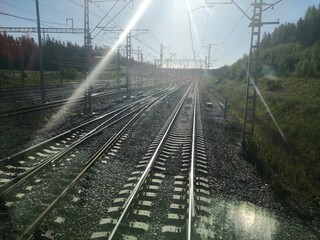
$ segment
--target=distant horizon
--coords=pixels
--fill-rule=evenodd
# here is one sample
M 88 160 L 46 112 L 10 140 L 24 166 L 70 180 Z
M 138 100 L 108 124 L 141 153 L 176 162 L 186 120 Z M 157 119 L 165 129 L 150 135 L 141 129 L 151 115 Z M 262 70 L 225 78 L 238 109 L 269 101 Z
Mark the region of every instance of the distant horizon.
M 140 34 L 132 39 L 133 48 L 143 50 L 145 60 L 151 62 L 160 57 L 160 44 L 164 44 L 164 59 L 168 59 L 173 53 L 180 59 L 197 57 L 204 60 L 209 50 L 204 47 L 214 43 L 211 48 L 211 63 L 212 69 L 217 69 L 226 65 L 230 65 L 240 59 L 244 54 L 248 54 L 250 43 L 250 34 L 249 21 L 239 9 L 234 4 L 215 4 L 213 8 L 200 8 L 207 1 L 201 0 L 168 0 L 158 1 L 154 0 L 135 28 L 144 29 L 150 29 L 149 33 Z M 83 28 L 83 0 L 64 1 L 60 0 L 53 2 L 39 0 L 42 27 L 71 27 L 71 22 L 69 18 L 73 18 L 73 24 L 75 28 Z M 127 4 L 121 1 L 117 3 L 90 3 L 90 27 L 93 31 L 93 37 L 109 22 L 108 28 L 121 26 L 123 29 L 128 19 L 138 7 L 141 0 L 137 0 L 133 3 Z M 264 25 L 260 33 L 272 33 L 274 29 L 281 24 L 290 23 L 297 23 L 298 19 L 303 18 L 309 6 L 319 6 L 319 0 L 302 1 L 298 0 L 283 0 L 272 9 L 265 11 L 263 15 L 263 21 L 269 22 L 279 20 L 279 25 Z M 35 19 L 35 2 L 31 0 L 13 0 L 8 3 L 0 0 L 1 11 L 0 16 L 2 27 L 36 27 Z M 111 46 L 116 39 L 118 33 L 109 33 L 101 31 L 92 41 L 93 46 Z M 83 36 L 79 34 L 49 34 L 50 37 L 63 42 L 71 42 L 83 47 Z M 252 9 L 248 0 L 239 0 L 235 2 L 250 16 Z M 111 8 L 109 16 L 98 25 L 100 21 Z M 21 33 L 6 33 L 15 37 L 21 36 Z M 37 42 L 36 34 L 30 33 L 33 38 Z M 278 2 L 269 0 L 264 2 L 273 3 Z M 7 16 L 2 14 L 10 14 L 18 17 Z M 109 19 L 117 16 L 113 21 Z M 188 15 L 190 11 L 190 22 Z M 126 9 L 121 12 L 121 8 Z

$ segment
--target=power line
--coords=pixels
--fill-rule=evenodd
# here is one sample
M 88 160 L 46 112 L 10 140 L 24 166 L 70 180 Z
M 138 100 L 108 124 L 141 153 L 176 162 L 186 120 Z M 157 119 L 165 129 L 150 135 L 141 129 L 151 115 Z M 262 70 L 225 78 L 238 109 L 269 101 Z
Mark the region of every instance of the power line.
M 161 53 L 150 46 L 143 42 L 139 39 L 135 37 L 134 36 L 135 40 L 136 40 L 145 46 L 153 51 L 159 55 Z
M 265 11 L 269 9 L 274 7 L 276 5 L 283 1 L 284 0 L 278 0 L 276 3 L 272 4 L 261 11 Z
M 34 13 L 26 10 L 15 5 L 2 1 L 0 1 L 2 3 L 9 6 L 20 10 L 30 14 L 34 15 Z
M 203 39 L 202 45 L 204 45 L 206 33 L 207 32 L 207 28 L 209 16 L 209 12 L 208 11 L 207 15 L 205 27 Z
M 97 7 L 103 12 L 104 12 L 105 15 L 95 27 L 91 32 L 92 34 L 93 32 L 100 24 L 106 17 L 107 17 L 111 18 L 108 16 L 109 14 L 113 9 L 119 2 L 119 0 L 118 1 L 117 0 L 109 10 L 110 11 L 106 12 L 102 9 L 101 8 L 96 2 L 94 2 Z M 99 33 L 101 32 L 100 30 Z
M 142 24 L 144 28 L 149 29 L 149 32 L 153 38 L 157 41 L 158 44 L 161 44 L 161 42 L 157 36 L 152 32 L 145 22 L 141 19 L 139 19 L 139 23 L 140 23 Z M 128 14 L 130 13 L 126 10 L 126 11 Z M 159 52 L 158 53 L 159 55 Z
M 77 17 L 73 16 L 66 12 L 64 12 L 60 10 L 54 8 L 43 3 L 39 3 L 39 4 L 52 10 L 58 13 L 69 16 L 75 19 L 82 20 L 80 21 L 84 20 Z
M 70 0 L 71 2 L 82 8 L 83 8 L 83 5 L 82 5 L 78 3 L 73 0 Z
M 104 28 L 111 22 L 113 22 L 119 29 L 123 31 L 123 29 L 114 19 L 124 10 L 129 13 L 127 10 L 127 7 L 132 1 L 127 2 L 125 1 L 126 4 L 124 6 L 120 11 L 120 12 L 113 17 L 112 18 L 108 16 L 108 17 L 110 20 L 106 25 Z M 142 41 L 136 36 L 132 36 L 134 39 L 140 43 L 154 52 L 158 54 L 159 54 L 159 51 L 158 51 L 149 45 Z M 159 39 L 151 32 L 151 34 L 155 39 L 156 40 L 160 43 Z M 106 13 L 99 5 L 99 9 L 106 14 Z M 140 22 L 146 26 L 147 29 L 147 26 L 140 18 Z M 108 35 L 104 35 L 106 36 L 110 39 L 113 40 Z M 102 27 L 98 34 L 104 29 Z M 70 0 L 72 1 L 74 0 Z
M 73 0 L 70 0 L 71 2 L 82 8 L 84 8 L 84 6 L 78 3 Z M 102 17 L 98 15 L 94 12 L 90 10 L 89 12 L 99 18 L 99 19 L 102 18 Z
M 158 37 L 150 30 L 150 33 L 153 37 L 158 43 L 158 44 L 162 44 L 161 43 Z M 140 23 L 144 25 L 144 28 L 150 29 L 142 19 L 139 20 L 139 22 L 142 22 Z
M 191 19 L 190 15 L 189 10 L 187 13 L 188 15 L 189 29 L 191 42 L 193 54 L 193 58 L 195 58 L 195 53 L 193 39 L 192 30 L 191 25 L 191 21 L 190 17 Z
M 34 15 L 34 13 L 26 10 L 15 5 L 2 1 L 0 1 L 2 3 L 8 6 L 12 7 L 16 9 L 18 9 L 29 14 Z M 52 23 L 55 24 L 59 25 L 63 25 L 65 24 L 56 23 Z M 43 23 L 45 23 L 45 21 L 40 21 Z M 50 23 L 51 25 L 51 22 L 47 22 Z
M 120 11 L 114 16 L 112 18 L 108 16 L 108 14 L 110 11 L 107 13 L 97 4 L 96 5 L 100 10 L 106 14 L 106 15 L 110 20 L 105 26 L 101 28 L 101 30 L 92 38 L 95 38 L 101 31 L 105 29 L 107 25 L 108 25 L 112 22 L 117 26 L 119 27 L 121 31 L 124 31 L 120 25 L 114 20 L 124 9 L 125 11 L 127 7 L 131 2 L 132 4 L 132 0 L 128 2 L 127 1 L 123 1 L 126 3 Z M 136 38 L 136 36 L 133 36 L 135 39 L 145 46 L 149 48 L 154 51 L 155 51 L 154 49 L 143 42 Z M 104 35 L 106 36 L 113 41 L 108 35 Z M 99 24 L 102 22 L 101 20 Z M 128 41 L 128 38 L 127 39 Z
M 115 23 L 116 26 L 120 28 L 120 30 L 123 30 L 123 28 L 116 22 L 114 20 L 118 15 L 119 14 L 124 10 L 129 13 L 127 10 L 127 8 L 128 4 L 132 2 L 132 1 L 127 2 L 125 1 L 126 4 L 125 5 L 120 11 L 117 15 L 112 18 L 108 17 L 110 20 L 106 25 L 104 28 L 110 23 L 111 22 Z M 132 36 L 132 37 L 146 47 L 158 54 L 159 54 L 159 51 L 155 50 L 154 48 L 137 38 L 137 36 Z M 150 32 L 151 34 L 155 39 L 157 41 L 160 43 L 159 39 L 151 32 Z M 139 21 L 147 28 L 148 28 L 146 24 L 140 19 Z M 106 14 L 106 13 L 98 4 L 99 9 Z M 106 36 L 110 39 L 111 39 L 107 34 Z M 101 29 L 102 31 L 103 29 L 103 28 Z
M 35 19 L 23 17 L 15 15 L 8 13 L 0 12 L 0 15 L 3 15 L 16 18 L 24 20 L 36 22 L 37 20 Z M 47 23 L 59 25 L 66 25 L 64 24 L 58 23 L 45 21 L 41 21 L 41 23 Z
M 93 39 L 99 34 L 101 34 L 99 33 L 105 29 L 103 28 L 107 28 L 105 27 L 114 20 L 127 6 L 130 2 L 129 2 L 127 3 L 126 3 L 124 7 L 118 11 L 116 15 L 112 18 L 110 20 L 105 26 L 101 28 L 99 32 L 93 37 L 91 38 Z
M 227 42 L 232 35 L 236 29 L 240 24 L 241 22 L 244 18 L 246 14 L 250 8 L 252 6 L 249 6 L 245 12 L 245 14 L 244 12 L 241 18 L 237 23 L 230 33 L 227 37 L 223 42 L 223 45 Z
M 227 51 L 223 56 L 218 59 L 218 60 L 222 60 L 223 59 L 237 47 L 244 41 L 250 32 L 250 30 L 248 30 L 248 31 L 244 33 L 241 37 L 238 42 L 234 43 L 236 44 L 228 50 Z
M 286 2 L 284 1 L 281 2 L 284 3 L 280 8 L 275 8 L 279 11 L 283 9 L 283 8 L 287 7 L 287 5 L 291 2 L 293 1 L 291 0 L 286 0 Z M 264 15 L 270 17 L 270 15 L 274 16 L 274 11 L 269 11 Z
M 158 37 L 153 33 L 142 19 L 140 19 L 139 22 L 144 25 L 145 28 L 150 30 L 149 31 L 149 32 L 158 43 L 158 44 L 162 44 L 161 43 Z M 157 53 L 159 56 L 160 52 L 151 47 L 152 46 L 147 45 L 145 45 L 153 51 Z M 143 44 L 146 44 L 144 43 L 135 36 L 133 36 L 135 39 Z M 129 15 L 129 13 L 126 8 L 126 11 Z

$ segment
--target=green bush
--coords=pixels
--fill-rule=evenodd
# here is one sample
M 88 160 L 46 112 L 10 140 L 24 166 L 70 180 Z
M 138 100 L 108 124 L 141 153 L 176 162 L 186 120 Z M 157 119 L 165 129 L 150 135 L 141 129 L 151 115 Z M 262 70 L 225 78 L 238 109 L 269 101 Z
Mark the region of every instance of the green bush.
M 73 68 L 63 68 L 60 73 L 62 78 L 67 79 L 74 80 L 76 79 L 78 75 L 77 74 L 77 70 Z
M 266 85 L 269 91 L 275 91 L 280 90 L 282 89 L 282 85 L 281 81 L 273 80 L 267 80 Z

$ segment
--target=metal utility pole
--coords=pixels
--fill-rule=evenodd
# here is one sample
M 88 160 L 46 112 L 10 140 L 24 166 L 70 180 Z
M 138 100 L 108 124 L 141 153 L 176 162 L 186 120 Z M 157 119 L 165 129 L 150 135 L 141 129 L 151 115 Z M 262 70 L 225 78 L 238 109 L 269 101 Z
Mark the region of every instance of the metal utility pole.
M 209 57 L 205 56 L 205 69 L 207 69 L 207 66 L 208 58 Z
M 25 87 L 24 69 L 24 61 L 23 46 L 21 42 L 20 45 L 20 72 L 21 86 L 24 87 Z
M 38 38 L 39 58 L 40 76 L 40 84 L 41 98 L 41 102 L 44 103 L 46 102 L 46 97 L 44 79 L 44 74 L 43 55 L 43 51 L 41 39 L 41 33 L 40 20 L 39 5 L 38 0 L 36 0 L 36 5 L 37 23 Z
M 132 57 L 132 53 L 131 36 L 131 31 L 129 31 L 126 38 L 126 78 L 127 92 L 126 94 L 127 98 L 130 98 L 131 94 L 131 79 L 129 75 L 129 67 L 130 61 Z
M 90 70 L 91 66 L 91 38 L 89 24 L 89 0 L 84 0 L 84 37 L 85 57 L 85 76 L 87 76 Z M 91 102 L 92 89 L 92 85 L 90 82 L 90 86 L 86 86 L 84 98 L 84 114 L 90 114 L 91 112 L 91 107 L 92 103 Z
M 217 44 L 210 44 L 207 46 L 202 46 L 208 49 L 208 54 L 206 58 L 206 63 L 205 67 L 206 69 L 210 69 L 211 67 L 211 49 L 213 46 L 217 46 Z
M 159 67 L 162 68 L 163 62 L 163 55 L 164 47 L 162 43 L 160 46 L 160 60 Z
M 140 62 L 141 60 L 140 61 L 140 56 L 142 52 L 142 50 L 140 50 L 139 46 L 136 50 L 137 57 L 137 61 Z
M 208 47 L 208 54 L 207 67 L 208 71 L 211 67 L 211 49 L 213 46 L 217 46 L 217 44 L 209 44 Z
M 262 25 L 269 24 L 277 24 L 280 22 L 262 22 L 262 18 L 263 6 L 272 4 L 263 3 L 263 0 L 255 0 L 252 4 L 254 8 L 253 13 L 249 27 L 252 27 L 251 36 L 250 51 L 248 67 L 247 76 L 246 93 L 245 102 L 244 119 L 243 128 L 242 143 L 244 144 L 253 140 L 256 116 L 256 101 L 257 93 L 256 89 L 259 72 L 259 50 L 261 34 L 261 29 Z
M 133 36 L 134 37 L 137 35 L 132 36 L 132 32 L 139 32 L 139 34 L 144 33 L 150 31 L 147 29 L 133 29 L 127 34 L 126 41 L 127 41 L 126 46 L 126 72 L 127 78 L 126 76 L 127 93 L 127 97 L 130 97 L 131 93 L 131 80 L 129 74 L 129 62 L 132 57 L 132 46 L 131 41 Z M 105 28 L 102 28 L 103 30 L 111 33 L 123 32 L 123 30 L 121 29 L 117 29 L 113 28 L 109 29 Z M 120 61 L 119 63 L 119 72 L 117 72 L 117 80 L 120 84 Z M 120 60 L 120 52 L 118 53 L 117 51 L 117 55 L 119 58 Z
M 208 71 L 209 70 L 211 66 L 211 49 L 212 45 L 210 43 L 208 47 L 208 51 L 207 66 Z
M 116 59 L 117 57 L 116 64 L 116 79 L 117 87 L 119 88 L 121 84 L 120 83 L 120 46 L 118 46 L 117 49 L 117 55 Z

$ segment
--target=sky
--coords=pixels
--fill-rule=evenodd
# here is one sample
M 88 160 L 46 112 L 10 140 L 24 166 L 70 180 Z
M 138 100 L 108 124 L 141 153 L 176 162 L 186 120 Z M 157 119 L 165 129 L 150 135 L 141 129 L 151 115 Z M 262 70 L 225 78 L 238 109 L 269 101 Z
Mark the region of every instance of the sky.
M 216 68 L 226 65 L 230 65 L 249 51 L 250 43 L 250 36 L 249 19 L 229 0 L 152 0 L 135 28 L 141 30 L 132 32 L 133 38 L 132 42 L 134 51 L 133 55 L 137 60 L 138 49 L 143 50 L 144 60 L 152 63 L 160 57 L 160 44 L 164 45 L 164 59 L 170 58 L 172 54 L 176 54 L 174 58 L 183 59 L 204 59 L 208 54 L 208 45 L 212 43 L 210 63 L 212 68 Z M 92 32 L 92 46 L 111 46 L 115 42 L 120 30 L 124 29 L 143 0 L 92 0 L 89 4 L 90 12 L 90 28 Z M 84 22 L 84 12 L 83 8 L 84 0 L 39 0 L 41 27 L 71 27 L 71 20 L 65 21 L 71 17 L 75 28 L 83 28 Z M 0 27 L 36 27 L 36 5 L 35 0 L 0 0 Z M 319 6 L 320 0 L 282 0 L 276 5 L 263 13 L 263 22 L 273 22 L 279 20 L 280 24 L 287 23 L 295 23 L 299 18 L 303 17 L 308 7 L 314 5 Z M 50 34 L 50 36 L 58 40 L 75 42 L 83 46 L 83 34 Z M 238 6 L 251 17 L 253 9 L 251 0 L 235 0 Z M 277 25 L 263 25 L 262 32 L 272 32 Z M 280 0 L 264 0 L 265 3 L 275 3 Z M 37 41 L 37 34 L 28 34 L 32 36 Z M 24 33 L 13 33 L 17 37 Z M 150 30 L 148 32 L 142 31 L 146 29 Z M 111 29 L 115 31 L 105 31 Z

